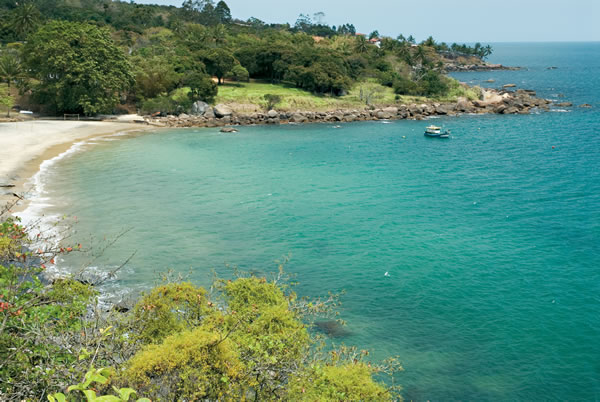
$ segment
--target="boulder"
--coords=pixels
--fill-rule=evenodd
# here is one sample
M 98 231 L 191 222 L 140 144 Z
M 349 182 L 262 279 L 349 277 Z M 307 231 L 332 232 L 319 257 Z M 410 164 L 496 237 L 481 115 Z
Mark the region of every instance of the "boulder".
M 519 112 L 519 109 L 513 106 L 505 108 L 502 112 L 502 114 L 514 114 Z
M 493 109 L 493 112 L 499 114 L 499 113 L 503 113 L 507 108 L 508 107 L 504 104 L 501 104 L 499 105 Z
M 297 113 L 293 115 L 292 114 L 291 121 L 292 121 L 296 123 L 303 123 L 307 121 L 308 120 L 307 117 L 304 116 L 298 113 Z
M 512 84 L 507 84 L 503 85 L 503 88 L 513 88 L 517 86 L 518 85 L 514 84 L 510 83 Z
M 192 104 L 191 111 L 190 109 L 191 114 L 200 116 L 205 114 L 210 108 L 210 106 L 205 102 L 201 101 L 197 101 Z
M 435 112 L 440 115 L 444 115 L 448 114 L 451 110 L 452 109 L 450 105 L 446 104 L 441 104 L 435 107 Z
M 574 105 L 570 102 L 562 102 L 560 103 L 556 103 L 555 106 L 560 107 L 571 107 Z
M 589 108 L 593 107 L 589 104 L 585 103 L 580 105 L 577 107 L 584 108 Z
M 204 112 L 203 117 L 207 119 L 212 119 L 216 118 L 213 108 L 209 108 Z
M 181 114 L 177 117 L 182 120 L 185 120 L 190 118 L 190 116 L 184 113 Z
M 233 133 L 238 132 L 238 130 L 232 127 L 224 127 L 220 129 L 220 132 L 225 133 Z
M 471 112 L 473 109 L 473 104 L 467 99 L 462 97 L 458 99 L 456 106 L 456 110 L 462 112 Z
M 231 108 L 228 106 L 223 104 L 219 104 L 214 107 L 214 113 L 218 118 L 222 118 L 226 116 L 230 116 L 233 112 Z
M 273 110 L 269 110 L 267 113 L 267 117 L 271 119 L 279 116 L 279 113 L 277 111 Z
M 398 114 L 398 108 L 396 107 L 387 107 L 383 109 L 383 112 L 391 115 L 394 116 Z

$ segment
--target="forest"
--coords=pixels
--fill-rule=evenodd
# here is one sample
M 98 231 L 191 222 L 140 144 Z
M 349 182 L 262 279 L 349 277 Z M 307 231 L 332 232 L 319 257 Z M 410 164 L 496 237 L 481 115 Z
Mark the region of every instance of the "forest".
M 348 93 L 357 83 L 368 82 L 392 88 L 395 94 L 433 97 L 442 96 L 449 91 L 452 81 L 443 74 L 443 59 L 484 60 L 491 52 L 491 48 L 478 43 L 473 46 L 439 43 L 430 37 L 418 44 L 412 36 L 383 37 L 375 30 L 369 34 L 359 34 L 351 22 L 337 27 L 323 23 L 324 14 L 300 15 L 294 24 L 272 24 L 253 18 L 243 21 L 234 18 L 225 1 L 186 0 L 181 7 L 148 5 L 106 0 L 31 0 L 24 2 L 3 0 L 0 4 L 0 76 L 9 88 L 3 103 L 32 108 L 46 114 L 76 113 L 88 115 L 134 111 L 166 113 L 180 113 L 188 110 L 195 100 L 213 102 L 223 82 L 267 82 L 295 87 L 319 96 L 339 97 Z

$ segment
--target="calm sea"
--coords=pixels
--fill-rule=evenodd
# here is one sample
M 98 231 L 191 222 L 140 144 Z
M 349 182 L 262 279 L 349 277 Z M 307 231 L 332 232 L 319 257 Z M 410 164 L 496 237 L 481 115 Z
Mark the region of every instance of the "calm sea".
M 600 43 L 566 43 L 562 44 L 497 44 L 491 61 L 526 67 L 520 71 L 454 74 L 460 81 L 496 87 L 509 83 L 537 91 L 539 96 L 594 106 L 590 109 L 561 108 L 545 113 L 511 116 L 463 116 L 435 120 L 451 129 L 454 136 L 448 141 L 424 138 L 423 131 L 428 122 L 405 121 L 353 123 L 347 124 L 241 128 L 237 135 L 221 134 L 215 129 L 184 129 L 79 145 L 88 152 L 72 152 L 55 163 L 47 164 L 38 178 L 42 192 L 27 213 L 77 214 L 76 241 L 101 249 L 101 244 L 127 230 L 117 243 L 95 259 L 63 260 L 60 269 L 72 269 L 87 261 L 99 273 L 115 268 L 137 249 L 132 261 L 104 288 L 119 296 L 151 286 L 159 272 L 171 269 L 188 275 L 198 284 L 210 284 L 212 270 L 229 277 L 233 266 L 263 274 L 276 271 L 275 259 L 292 254 L 285 270 L 296 275 L 298 294 L 313 296 L 346 290 L 340 316 L 347 321 L 349 334 L 334 341 L 371 349 L 376 359 L 399 354 L 406 370 L 400 377 L 406 400 L 600 400 Z

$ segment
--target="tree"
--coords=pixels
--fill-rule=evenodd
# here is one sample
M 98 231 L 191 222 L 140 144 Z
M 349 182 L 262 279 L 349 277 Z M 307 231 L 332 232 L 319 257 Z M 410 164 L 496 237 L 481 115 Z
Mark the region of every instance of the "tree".
M 217 86 L 211 78 L 211 77 L 202 71 L 194 71 L 186 77 L 184 83 L 191 88 L 188 96 L 192 102 L 200 100 L 209 103 L 213 102 L 218 92 Z
M 376 30 L 372 32 L 371 32 L 369 36 L 369 40 L 374 39 L 378 39 L 379 37 L 380 36 L 378 31 Z
M 280 95 L 274 94 L 265 94 L 264 97 L 266 104 L 266 110 L 272 110 L 280 101 L 281 103 L 282 98 Z
M 229 23 L 232 21 L 231 11 L 227 4 L 223 1 L 222 0 L 217 3 L 217 4 L 214 11 L 218 18 L 220 22 L 224 24 Z
M 12 81 L 13 82 L 22 76 L 22 68 L 20 63 L 18 59 L 15 55 L 11 53 L 7 53 L 0 58 L 0 75 L 7 83 L 8 89 L 7 94 L 10 99 L 11 86 Z M 10 110 L 11 106 L 7 104 L 7 116 L 10 117 Z
M 230 73 L 230 77 L 235 81 L 248 81 L 249 79 L 249 74 L 246 68 L 239 64 L 236 64 L 233 68 Z
M 219 85 L 222 84 L 222 80 L 225 75 L 229 73 L 236 64 L 236 60 L 232 54 L 228 51 L 224 49 L 215 49 L 210 53 L 206 56 L 208 71 L 212 74 L 217 77 Z
M 355 41 L 355 50 L 359 53 L 366 53 L 368 50 L 369 43 L 367 39 L 362 35 L 357 35 Z
M 141 57 L 135 58 L 137 70 L 135 75 L 136 89 L 136 94 L 144 98 L 153 98 L 163 93 L 167 93 L 174 89 L 179 83 L 182 76 L 175 71 L 175 66 L 165 56 L 155 56 L 153 57 Z
M 27 35 L 35 30 L 41 19 L 41 15 L 39 11 L 33 3 L 34 2 L 24 2 L 12 11 L 11 16 L 11 20 L 9 24 L 10 28 L 14 30 L 18 34 L 21 39 L 24 39 Z
M 53 21 L 42 27 L 30 37 L 24 48 L 25 63 L 30 72 L 39 82 L 33 86 L 33 94 L 42 104 L 51 106 L 54 112 L 65 113 L 83 113 L 87 115 L 110 112 L 118 101 L 120 93 L 130 88 L 134 81 L 131 66 L 124 54 L 113 42 L 109 30 L 84 23 Z

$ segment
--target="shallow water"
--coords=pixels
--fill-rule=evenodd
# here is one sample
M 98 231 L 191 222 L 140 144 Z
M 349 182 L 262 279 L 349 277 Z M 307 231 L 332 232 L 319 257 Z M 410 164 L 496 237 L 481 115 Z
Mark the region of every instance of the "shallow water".
M 219 134 L 216 129 L 184 129 L 82 145 L 90 151 L 70 154 L 43 171 L 45 214 L 77 214 L 76 239 L 99 244 L 88 235 L 110 236 L 132 229 L 93 264 L 100 273 L 119 265 L 134 249 L 139 250 L 128 266 L 106 289 L 116 293 L 150 287 L 158 272 L 171 267 L 201 284 L 209 284 L 213 268 L 226 277 L 231 272 L 226 263 L 262 273 L 276 271 L 275 260 L 291 252 L 286 270 L 297 275 L 299 293 L 311 296 L 346 290 L 342 312 L 350 333 L 336 340 L 373 350 L 373 356 L 400 355 L 406 370 L 400 377 L 406 400 L 600 400 L 600 95 L 600 44 L 498 44 L 492 61 L 524 66 L 528 70 L 453 74 L 461 80 L 478 84 L 493 77 L 495 86 L 513 82 L 549 98 L 564 94 L 564 101 L 593 104 L 593 108 L 514 116 L 465 116 L 435 120 L 453 130 L 450 141 L 423 137 L 424 122 L 411 121 L 348 123 L 337 129 L 327 124 L 272 127 L 244 127 L 235 135 Z M 72 259 L 62 262 L 61 269 L 78 266 L 82 261 Z

